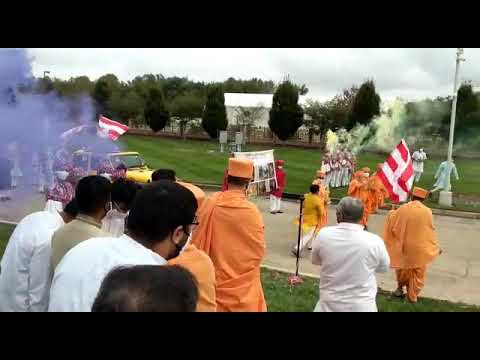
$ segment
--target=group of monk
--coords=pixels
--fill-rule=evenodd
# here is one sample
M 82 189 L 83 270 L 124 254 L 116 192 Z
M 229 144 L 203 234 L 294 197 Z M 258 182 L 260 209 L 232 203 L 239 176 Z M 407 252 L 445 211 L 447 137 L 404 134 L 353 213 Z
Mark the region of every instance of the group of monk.
M 364 206 L 364 213 L 361 224 L 368 228 L 368 220 L 370 214 L 375 214 L 379 208 L 380 208 L 384 205 L 385 199 L 388 199 L 389 194 L 382 182 L 377 173 L 384 164 L 377 164 L 377 171 L 370 176 L 370 168 L 365 167 L 360 170 L 355 172 L 351 181 L 347 192 L 349 196 L 360 199 Z

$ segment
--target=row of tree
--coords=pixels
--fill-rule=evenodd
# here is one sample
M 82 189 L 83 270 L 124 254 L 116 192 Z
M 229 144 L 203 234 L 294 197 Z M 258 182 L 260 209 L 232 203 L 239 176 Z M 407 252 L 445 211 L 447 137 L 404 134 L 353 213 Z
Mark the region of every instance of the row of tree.
M 380 97 L 376 91 L 374 81 L 369 79 L 359 86 L 353 86 L 325 102 L 309 100 L 303 108 L 297 104 L 299 96 L 309 93 L 305 85 L 298 86 L 287 79 L 277 86 L 274 82 L 258 79 L 242 80 L 230 78 L 220 83 L 212 83 L 196 82 L 184 77 L 164 77 L 160 75 L 147 74 L 126 82 L 120 81 L 114 74 L 107 74 L 92 82 L 86 75 L 65 80 L 45 78 L 41 82 L 40 91 L 56 90 L 60 96 L 74 98 L 81 94 L 89 94 L 95 101 L 98 112 L 121 121 L 132 120 L 139 123 L 147 123 L 155 132 L 163 129 L 172 119 L 179 123 L 180 133 L 184 136 L 189 123 L 195 119 L 202 119 L 201 125 L 210 137 L 216 138 L 220 130 L 226 129 L 228 125 L 224 96 L 224 92 L 249 93 L 274 93 L 273 100 L 269 116 L 269 127 L 280 140 L 286 140 L 295 134 L 299 127 L 303 125 L 308 129 L 310 143 L 316 134 L 323 140 L 327 131 L 342 128 L 351 129 L 357 124 L 368 124 L 376 116 L 380 114 Z M 448 139 L 451 103 L 452 98 L 440 98 L 407 103 L 406 107 L 408 120 L 403 124 L 405 133 L 422 131 L 427 134 L 437 134 Z M 480 128 L 480 99 L 469 83 L 465 83 L 459 88 L 457 111 L 457 140 Z M 239 127 L 243 130 L 253 125 L 262 115 L 264 109 L 239 107 L 235 116 Z
M 217 138 L 219 130 L 224 130 L 228 125 L 224 97 L 224 92 L 245 93 L 272 93 L 279 88 L 273 81 L 266 81 L 255 78 L 248 80 L 230 78 L 220 83 L 212 83 L 196 82 L 184 77 L 165 77 L 161 75 L 147 74 L 126 82 L 120 81 L 114 74 L 107 74 L 94 81 L 85 76 L 76 77 L 66 80 L 45 78 L 41 79 L 38 91 L 46 92 L 54 90 L 62 97 L 74 98 L 84 94 L 90 95 L 95 101 L 97 112 L 121 121 L 132 121 L 138 123 L 146 123 L 154 132 L 161 131 L 172 119 L 178 122 L 182 136 L 185 135 L 188 124 L 195 119 L 202 118 L 202 128 L 213 138 Z M 302 95 L 308 94 L 308 88 L 304 85 L 299 86 L 292 84 L 292 89 Z M 245 122 L 251 121 L 255 109 L 248 109 L 243 113 Z

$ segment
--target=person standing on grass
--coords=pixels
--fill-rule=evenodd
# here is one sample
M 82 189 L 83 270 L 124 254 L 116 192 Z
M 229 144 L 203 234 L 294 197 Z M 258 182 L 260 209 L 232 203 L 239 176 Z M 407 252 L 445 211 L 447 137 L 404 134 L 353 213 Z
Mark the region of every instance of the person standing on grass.
M 455 158 L 452 158 L 452 162 L 446 161 L 442 162 L 439 167 L 434 177 L 436 180 L 434 187 L 430 192 L 431 194 L 440 190 L 447 191 L 451 191 L 451 182 L 447 180 L 451 177 L 452 171 L 457 181 L 460 179 L 457 170 L 456 166 L 454 162 Z
M 296 256 L 298 251 L 301 253 L 307 244 L 311 244 L 313 240 L 324 225 L 322 225 L 322 220 L 326 211 L 324 199 L 319 195 L 320 187 L 316 184 L 310 186 L 310 193 L 304 195 L 304 212 L 302 228 L 302 236 L 300 244 L 300 251 L 297 244 L 292 251 L 293 255 Z M 299 220 L 298 218 L 295 223 L 298 224 Z
M 79 213 L 75 220 L 57 230 L 52 237 L 52 265 L 54 270 L 67 252 L 81 242 L 93 237 L 101 237 L 108 234 L 101 230 L 102 225 L 101 223 L 106 214 L 111 210 L 111 184 L 109 180 L 102 176 L 87 176 L 80 180 L 75 191 L 75 197 L 77 204 Z
M 183 250 L 187 243 L 194 225 L 197 205 L 194 195 L 184 187 L 172 182 L 160 181 L 146 186 L 137 194 L 127 219 L 127 233 L 120 237 L 99 237 L 86 240 L 71 249 L 57 266 L 52 283 L 49 308 L 49 312 L 70 312 L 75 311 L 90 312 L 103 280 L 111 270 L 120 266 L 143 265 L 167 265 L 167 261 L 177 257 Z
M 205 201 L 198 214 L 199 225 L 193 234 L 192 242 L 200 249 L 206 252 L 214 264 L 216 275 L 216 290 L 217 312 L 265 312 L 267 309 L 260 276 L 260 266 L 265 256 L 264 225 L 262 215 L 255 205 L 246 199 L 246 192 L 253 174 L 254 166 L 251 160 L 231 158 L 229 162 L 228 173 L 228 191 L 218 192 Z
M 197 309 L 198 312 L 216 312 L 215 273 L 215 269 L 213 263 L 206 253 L 198 249 L 195 245 L 191 243 L 191 236 L 182 253 L 177 257 L 167 262 L 171 265 L 179 265 L 184 267 L 190 271 L 197 279 L 199 291 L 199 299 Z M 176 183 L 191 191 L 197 202 L 197 209 L 200 209 L 204 202 L 206 197 L 205 192 L 198 187 L 192 184 L 181 182 Z M 167 178 L 167 181 L 173 182 L 171 174 L 175 174 L 173 170 L 165 169 L 157 170 L 155 177 L 152 174 L 152 179 Z M 192 225 L 192 232 L 196 231 L 194 225 Z
M 364 230 L 361 224 L 364 208 L 363 203 L 358 199 L 350 197 L 344 197 L 337 206 L 337 225 L 323 228 L 313 242 L 312 257 L 312 263 L 320 266 L 319 300 L 315 308 L 315 312 L 377 312 L 376 297 L 378 288 L 376 280 L 375 273 L 384 273 L 388 271 L 390 262 L 389 256 L 382 239 L 378 236 Z
M 283 171 L 284 160 L 276 160 L 275 162 L 276 170 L 275 168 L 276 174 L 277 188 L 272 191 L 270 195 L 270 213 L 273 214 L 282 213 L 281 208 L 281 202 L 283 194 L 286 184 L 286 174 L 284 170 Z
M 69 223 L 77 216 L 78 210 L 74 199 L 60 212 L 53 213 L 48 211 L 35 212 L 22 219 L 17 225 L 9 240 L 1 261 L 0 282 L 0 312 L 45 312 L 48 307 L 51 278 L 51 239 L 54 231 L 63 225 Z
M 415 182 L 419 182 L 422 175 L 424 171 L 424 161 L 427 160 L 427 156 L 422 147 L 419 151 L 415 151 L 412 156 L 413 161 L 414 179 Z
M 400 297 L 404 296 L 404 287 L 406 288 L 408 301 L 413 303 L 417 302 L 418 296 L 424 286 L 427 267 L 441 252 L 438 243 L 436 232 L 433 223 L 433 218 L 431 210 L 422 203 L 428 196 L 428 191 L 418 187 L 414 187 L 412 194 L 412 201 L 399 207 L 397 210 L 390 211 L 387 216 L 384 227 L 384 240 L 391 258 L 391 267 L 396 270 L 396 274 L 398 286 L 393 295 Z

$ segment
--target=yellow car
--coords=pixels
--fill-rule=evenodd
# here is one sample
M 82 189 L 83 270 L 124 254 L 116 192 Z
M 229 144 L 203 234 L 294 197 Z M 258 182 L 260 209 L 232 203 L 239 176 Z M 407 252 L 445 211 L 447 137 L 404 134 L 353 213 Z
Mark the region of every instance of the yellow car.
M 110 162 L 111 166 L 115 169 L 118 165 L 123 164 L 127 167 L 127 171 L 126 175 L 127 179 L 134 181 L 141 184 L 151 183 L 151 176 L 153 172 L 148 166 L 138 152 L 126 152 L 108 153 L 103 156 L 80 150 L 73 153 L 73 163 L 75 167 L 79 167 L 86 170 L 88 174 L 95 175 L 100 164 L 106 159 Z

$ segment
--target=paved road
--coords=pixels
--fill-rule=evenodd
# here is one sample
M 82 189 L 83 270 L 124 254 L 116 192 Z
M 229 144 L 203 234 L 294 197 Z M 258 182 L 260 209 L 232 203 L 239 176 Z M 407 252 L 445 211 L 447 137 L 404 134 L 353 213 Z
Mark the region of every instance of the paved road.
M 435 260 L 428 270 L 428 277 L 422 295 L 435 298 L 480 305 L 480 235 L 480 220 L 441 216 L 435 216 L 434 221 L 438 232 L 440 244 L 444 253 Z M 298 202 L 284 202 L 284 214 L 271 215 L 268 211 L 268 202 L 265 198 L 254 200 L 263 214 L 266 227 L 267 255 L 264 264 L 292 271 L 295 271 L 295 259 L 291 254 L 291 248 L 296 243 L 297 233 L 297 228 L 292 222 L 298 214 Z M 43 205 L 42 195 L 36 194 L 32 196 L 16 194 L 16 201 L 0 203 L 0 219 L 12 221 L 17 221 L 30 212 L 40 209 Z M 386 211 L 376 215 L 372 215 L 369 222 L 370 231 L 382 235 L 384 218 Z M 387 274 L 378 276 L 379 286 L 387 291 L 395 288 L 395 280 L 393 270 Z M 307 250 L 300 264 L 300 272 L 315 275 L 319 273 L 319 268 L 309 263 L 309 253 Z M 335 224 L 335 211 L 332 205 L 329 210 L 329 224 Z
M 480 220 L 441 216 L 434 216 L 434 223 L 438 232 L 440 245 L 444 252 L 432 264 L 428 269 L 428 274 L 425 287 L 421 295 L 435 298 L 480 305 L 480 235 Z M 284 214 L 271 215 L 268 211 L 268 200 L 260 199 L 255 201 L 264 215 L 268 255 L 264 264 L 294 271 L 296 262 L 295 257 L 291 255 L 291 248 L 296 244 L 297 236 L 297 228 L 292 222 L 298 214 L 299 203 L 289 202 L 284 202 Z M 369 230 L 381 236 L 386 212 L 371 216 L 369 222 Z M 380 287 L 386 290 L 392 290 L 396 288 L 394 271 L 384 274 L 380 274 L 377 278 Z M 319 268 L 311 264 L 309 260 L 310 252 L 306 250 L 300 264 L 300 272 L 318 276 Z M 329 210 L 329 224 L 335 224 L 335 210 L 332 205 Z

